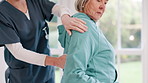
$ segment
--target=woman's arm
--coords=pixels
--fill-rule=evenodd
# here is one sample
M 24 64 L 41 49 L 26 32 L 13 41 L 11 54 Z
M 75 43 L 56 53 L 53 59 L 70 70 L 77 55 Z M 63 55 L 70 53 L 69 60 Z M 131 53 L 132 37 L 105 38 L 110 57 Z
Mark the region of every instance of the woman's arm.
M 51 57 L 44 54 L 40 54 L 26 49 L 24 48 L 23 47 L 21 43 L 16 43 L 12 44 L 7 44 L 5 45 L 7 49 L 11 52 L 13 56 L 17 59 L 28 63 L 37 65 L 42 66 L 50 65 L 59 67 L 64 68 L 65 61 L 66 57 L 65 55 L 60 57 Z
M 83 34 L 75 31 L 73 31 L 73 35 L 69 38 L 70 40 L 66 43 L 69 43 L 67 50 L 67 58 L 66 65 L 64 69 L 64 72 L 63 83 L 101 83 L 100 81 L 92 76 L 91 76 L 86 73 L 88 66 L 90 58 L 91 58 L 94 51 L 93 46 L 95 45 L 91 42 L 94 40 L 91 40 L 91 33 L 92 32 L 88 31 L 84 33 Z M 90 26 L 89 28 L 91 28 Z

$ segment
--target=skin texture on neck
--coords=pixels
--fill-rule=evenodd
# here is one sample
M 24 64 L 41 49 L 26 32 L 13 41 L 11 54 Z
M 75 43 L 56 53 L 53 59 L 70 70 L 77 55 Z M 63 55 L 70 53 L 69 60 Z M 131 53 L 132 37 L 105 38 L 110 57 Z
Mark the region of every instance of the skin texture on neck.
M 7 0 L 7 2 L 11 4 L 13 6 L 19 10 L 24 13 L 26 13 L 28 9 L 27 7 L 26 0 Z

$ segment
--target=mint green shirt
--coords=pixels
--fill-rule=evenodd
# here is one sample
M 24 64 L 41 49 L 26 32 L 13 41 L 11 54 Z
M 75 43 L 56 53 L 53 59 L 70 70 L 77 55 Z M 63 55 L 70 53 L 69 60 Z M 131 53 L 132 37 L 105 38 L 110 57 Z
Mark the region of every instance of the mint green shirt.
M 88 31 L 84 33 L 80 33 L 76 31 L 72 31 L 72 35 L 70 37 L 68 34 L 65 30 L 63 26 L 63 25 L 58 26 L 59 32 L 59 40 L 61 44 L 64 49 L 64 53 L 68 55 L 66 60 L 66 64 L 64 70 L 64 72 L 61 83 L 118 83 L 114 81 L 116 81 L 117 75 L 115 67 L 115 57 L 114 50 L 112 46 L 105 37 L 100 29 L 97 27 L 95 22 L 89 18 L 86 14 L 82 13 L 78 13 L 73 16 L 78 18 L 81 19 L 86 22 L 86 26 L 88 27 Z

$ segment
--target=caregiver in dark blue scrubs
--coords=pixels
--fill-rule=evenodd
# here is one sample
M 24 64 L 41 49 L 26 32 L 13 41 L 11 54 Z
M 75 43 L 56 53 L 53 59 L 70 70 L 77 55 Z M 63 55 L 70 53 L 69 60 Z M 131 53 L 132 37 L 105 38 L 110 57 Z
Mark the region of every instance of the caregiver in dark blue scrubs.
M 68 33 L 71 34 L 70 30 L 72 29 L 81 32 L 85 32 L 87 29 L 87 27 L 83 25 L 86 23 L 79 19 L 75 18 L 71 18 L 68 14 L 68 9 L 64 8 L 64 7 L 59 5 L 55 5 L 55 3 L 51 2 L 48 0 L 6 0 L 8 1 L 4 1 L 0 2 L 0 46 L 4 46 L 5 48 L 5 60 L 9 68 L 10 73 L 9 74 L 9 83 L 54 83 L 54 68 L 53 66 L 64 68 L 65 61 L 66 55 L 65 55 L 58 57 L 51 57 L 50 54 L 47 37 L 48 31 L 48 27 L 46 21 L 50 21 L 52 19 L 53 15 L 54 14 L 60 17 L 61 17 L 63 25 L 67 28 L 65 28 Z M 47 66 L 47 65 L 51 65 L 52 66 Z

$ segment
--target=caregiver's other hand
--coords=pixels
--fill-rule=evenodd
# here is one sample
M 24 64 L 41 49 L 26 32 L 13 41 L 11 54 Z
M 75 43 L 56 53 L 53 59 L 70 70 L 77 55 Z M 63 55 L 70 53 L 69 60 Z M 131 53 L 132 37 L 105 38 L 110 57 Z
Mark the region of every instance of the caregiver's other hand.
M 64 69 L 64 68 L 66 61 L 66 56 L 68 55 L 63 55 L 59 57 L 57 57 L 57 61 L 55 62 L 55 66 L 59 67 L 63 69 Z
M 55 57 L 47 56 L 45 61 L 45 65 L 47 65 L 56 66 L 62 68 L 63 70 L 66 62 L 66 56 L 68 55 L 63 55 L 59 57 Z
M 83 20 L 76 18 L 68 16 L 70 15 L 65 14 L 61 17 L 62 23 L 64 25 L 65 29 L 68 33 L 70 36 L 72 34 L 71 30 L 75 30 L 81 32 L 82 33 L 88 30 L 87 29 L 88 27 L 84 24 L 86 24 Z

